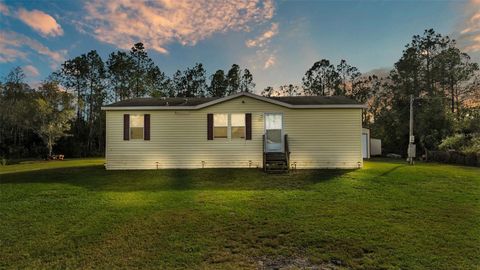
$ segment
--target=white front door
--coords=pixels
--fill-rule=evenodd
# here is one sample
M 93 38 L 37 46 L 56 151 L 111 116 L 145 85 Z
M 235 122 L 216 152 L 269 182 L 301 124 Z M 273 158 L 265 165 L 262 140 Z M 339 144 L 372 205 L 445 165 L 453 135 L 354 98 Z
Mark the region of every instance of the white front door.
M 283 114 L 279 113 L 265 113 L 264 117 L 265 127 L 265 142 L 266 152 L 283 152 L 284 150 Z

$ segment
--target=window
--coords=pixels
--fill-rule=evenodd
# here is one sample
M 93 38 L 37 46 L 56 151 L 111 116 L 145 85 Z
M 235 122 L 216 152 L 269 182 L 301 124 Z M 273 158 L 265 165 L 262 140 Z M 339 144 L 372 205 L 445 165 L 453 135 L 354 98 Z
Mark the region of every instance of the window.
M 130 115 L 130 138 L 133 139 L 144 139 L 144 116 L 142 115 Z
M 216 138 L 228 138 L 228 114 L 214 114 L 214 123 L 213 127 L 214 127 L 213 137 Z
M 234 139 L 244 139 L 245 137 L 245 114 L 231 114 L 231 138 Z
M 220 139 L 240 139 L 251 140 L 251 113 L 244 114 L 244 113 L 218 113 L 214 114 L 207 114 L 207 140 Z

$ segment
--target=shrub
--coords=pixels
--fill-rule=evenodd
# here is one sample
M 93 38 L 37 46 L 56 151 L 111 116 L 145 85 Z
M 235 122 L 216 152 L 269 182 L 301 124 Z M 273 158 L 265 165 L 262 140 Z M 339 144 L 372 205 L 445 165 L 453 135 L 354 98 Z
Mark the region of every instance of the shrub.
M 479 158 L 480 158 L 480 155 L 478 155 L 475 153 L 467 153 L 465 156 L 465 163 L 463 164 L 470 166 L 480 166 L 476 163 L 480 162 L 480 160 L 476 160 Z
M 429 161 L 434 161 L 444 163 L 449 163 L 465 165 L 474 166 L 480 166 L 480 153 L 463 153 L 452 150 L 447 151 L 428 151 L 427 156 Z
M 469 144 L 462 147 L 461 150 L 462 152 L 467 153 L 480 153 L 480 134 L 476 133 L 478 134 L 473 134 Z
M 439 146 L 439 149 L 444 150 L 457 150 L 467 144 L 467 140 L 464 134 L 455 134 L 455 135 L 445 138 Z

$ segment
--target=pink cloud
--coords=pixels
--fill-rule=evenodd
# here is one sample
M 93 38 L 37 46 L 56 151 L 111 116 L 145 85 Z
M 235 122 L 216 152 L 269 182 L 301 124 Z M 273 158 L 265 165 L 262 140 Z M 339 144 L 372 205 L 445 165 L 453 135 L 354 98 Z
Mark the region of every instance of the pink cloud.
M 246 46 L 249 47 L 262 47 L 266 45 L 270 40 L 272 38 L 276 35 L 277 35 L 279 31 L 278 28 L 278 23 L 272 23 L 271 28 L 266 31 L 256 38 L 255 39 L 251 39 L 246 41 Z
M 276 56 L 272 54 L 272 55 L 269 56 L 266 61 L 264 65 L 264 69 L 267 69 L 273 66 L 274 64 L 275 66 L 276 60 Z
M 0 14 L 7 15 L 9 14 L 9 8 L 4 4 L 0 2 Z
M 63 30 L 54 18 L 48 14 L 38 10 L 33 10 L 29 11 L 22 8 L 18 10 L 18 18 L 33 29 L 37 31 L 41 34 L 45 36 L 59 36 L 63 35 Z
M 50 61 L 52 69 L 57 66 L 57 65 L 65 60 L 66 52 L 65 50 L 53 51 L 39 42 L 22 34 L 10 31 L 0 31 L 0 62 L 12 62 L 18 59 L 26 59 L 33 52 L 45 57 Z
M 461 28 L 459 32 L 459 41 L 464 50 L 468 52 L 480 52 L 480 0 L 471 0 L 467 4 L 465 9 L 465 13 L 464 20 L 461 24 Z
M 475 36 L 472 36 L 471 39 L 472 40 L 471 44 L 465 47 L 465 50 L 468 52 L 475 52 L 480 51 L 480 33 Z
M 25 65 L 27 66 L 23 66 L 22 68 L 26 74 L 27 76 L 32 77 L 36 77 L 40 75 L 40 73 L 37 68 L 32 65 Z
M 255 38 L 254 39 L 250 39 L 245 42 L 246 46 L 250 48 L 256 48 L 256 56 L 254 62 L 258 62 L 253 64 L 254 67 L 260 66 L 264 69 L 268 69 L 275 65 L 277 61 L 276 50 L 273 50 L 270 44 L 271 39 L 279 33 L 279 27 L 278 23 L 272 23 L 270 27 L 265 31 Z
M 237 60 L 241 65 L 245 65 L 252 71 L 256 74 L 255 72 L 260 72 L 260 73 L 264 70 L 270 69 L 276 65 L 278 61 L 278 50 L 270 46 L 266 46 L 268 47 L 257 48 L 253 54 L 242 56 Z
M 250 31 L 250 27 L 254 24 L 262 23 L 271 19 L 274 13 L 273 0 L 232 0 L 220 1 L 198 0 L 162 0 L 148 1 L 126 0 L 111 1 L 91 0 L 85 4 L 86 15 L 85 19 L 80 26 L 99 40 L 128 50 L 135 42 L 143 42 L 149 48 L 161 53 L 167 53 L 166 45 L 173 42 L 178 42 L 183 45 L 194 45 L 199 41 L 207 38 L 216 33 L 224 33 L 231 30 L 238 31 Z

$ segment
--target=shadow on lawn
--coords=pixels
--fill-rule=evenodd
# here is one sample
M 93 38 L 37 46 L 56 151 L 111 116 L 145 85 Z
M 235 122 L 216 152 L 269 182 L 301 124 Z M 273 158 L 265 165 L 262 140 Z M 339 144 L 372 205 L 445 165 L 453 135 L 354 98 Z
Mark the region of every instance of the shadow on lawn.
M 93 191 L 120 191 L 124 192 L 133 191 L 204 190 L 258 190 L 281 189 L 307 189 L 316 184 L 337 179 L 354 170 L 327 169 L 323 170 L 300 170 L 286 174 L 266 174 L 258 169 L 198 169 L 186 170 L 176 169 L 154 170 L 114 171 L 107 171 L 101 166 L 87 166 L 74 168 L 49 169 L 25 172 L 7 173 L 0 176 L 0 184 L 45 183 L 67 184 L 83 187 Z
M 388 175 L 399 169 L 407 166 L 406 164 L 402 164 L 397 166 L 396 166 L 388 170 L 383 172 L 376 177 L 383 177 Z

